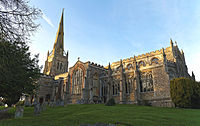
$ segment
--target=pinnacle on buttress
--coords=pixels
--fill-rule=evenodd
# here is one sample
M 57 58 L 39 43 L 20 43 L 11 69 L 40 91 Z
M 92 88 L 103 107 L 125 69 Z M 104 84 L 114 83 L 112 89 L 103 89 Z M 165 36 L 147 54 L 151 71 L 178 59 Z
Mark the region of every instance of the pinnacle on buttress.
M 183 50 L 181 48 L 181 54 L 184 54 Z
M 112 74 L 112 70 L 110 65 L 110 61 L 109 63 L 108 68 L 108 76 L 110 77 Z
M 166 55 L 164 51 L 164 48 L 162 48 L 162 51 L 164 58 Z
M 120 59 L 120 66 L 124 65 L 122 63 L 122 59 Z
M 173 47 L 173 42 L 171 37 L 170 40 L 170 46 Z
M 195 76 L 192 70 L 192 77 L 195 82 Z
M 137 63 L 135 54 L 134 57 L 134 61 Z
M 109 63 L 108 69 L 110 70 L 111 69 L 110 62 Z

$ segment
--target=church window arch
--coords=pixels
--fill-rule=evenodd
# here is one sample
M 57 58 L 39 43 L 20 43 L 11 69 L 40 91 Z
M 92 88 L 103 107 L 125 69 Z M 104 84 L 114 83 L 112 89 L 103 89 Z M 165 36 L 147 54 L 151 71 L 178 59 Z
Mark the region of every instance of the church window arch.
M 141 92 L 150 92 L 154 91 L 153 81 L 153 77 L 151 72 L 147 73 L 142 73 L 141 77 L 140 88 Z
M 115 87 L 115 95 L 118 93 L 117 84 Z
M 151 59 L 151 63 L 156 63 L 157 64 L 159 60 L 159 59 L 155 57 Z
M 131 89 L 131 80 L 129 78 L 128 80 L 125 84 L 125 89 L 127 94 L 129 94 Z
M 127 67 L 129 71 L 132 67 L 132 64 L 128 64 Z
M 140 61 L 139 64 L 139 66 L 146 66 L 145 62 L 144 61 Z
M 130 93 L 131 89 L 131 79 L 128 83 L 128 93 Z
M 82 93 L 83 79 L 84 81 L 83 76 L 83 70 L 81 68 L 77 68 L 77 69 L 73 71 L 72 78 L 72 94 L 81 94 Z

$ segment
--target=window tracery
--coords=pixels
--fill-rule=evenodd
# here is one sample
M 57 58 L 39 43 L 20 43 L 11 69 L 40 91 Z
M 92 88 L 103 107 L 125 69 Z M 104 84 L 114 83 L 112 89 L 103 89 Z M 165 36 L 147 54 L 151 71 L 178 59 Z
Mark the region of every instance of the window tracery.
M 82 92 L 83 78 L 83 72 L 81 68 L 76 69 L 73 73 L 72 78 L 72 94 L 81 94 Z
M 139 66 L 146 66 L 145 62 L 144 61 L 140 61 L 139 64 Z
M 132 69 L 132 64 L 128 64 L 127 67 L 129 71 L 131 67 Z
M 158 58 L 152 58 L 151 62 L 154 63 L 156 63 L 157 64 L 159 60 Z
M 141 87 L 141 92 L 149 92 L 154 91 L 153 82 L 153 77 L 151 72 L 147 73 L 142 73 L 141 78 L 140 89 Z
M 131 89 L 131 80 L 128 80 L 125 84 L 125 89 L 127 94 L 129 94 Z

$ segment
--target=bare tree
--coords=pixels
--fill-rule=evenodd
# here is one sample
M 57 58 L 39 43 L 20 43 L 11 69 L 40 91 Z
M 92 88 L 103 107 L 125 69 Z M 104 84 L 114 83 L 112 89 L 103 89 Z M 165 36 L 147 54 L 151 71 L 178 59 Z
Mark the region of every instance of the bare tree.
M 0 37 L 2 37 L 6 40 L 11 42 L 14 41 L 20 41 L 25 42 L 27 41 L 29 36 L 38 28 L 39 24 L 38 24 L 34 22 L 35 20 L 41 17 L 42 13 L 39 9 L 34 7 L 30 7 L 27 0 L 0 0 Z

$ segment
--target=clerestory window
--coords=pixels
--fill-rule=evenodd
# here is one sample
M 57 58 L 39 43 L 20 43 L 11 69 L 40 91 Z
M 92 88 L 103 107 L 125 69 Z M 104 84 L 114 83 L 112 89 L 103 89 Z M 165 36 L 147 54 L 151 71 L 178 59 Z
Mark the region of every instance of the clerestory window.
M 158 58 L 154 58 L 150 61 L 153 63 L 156 63 L 157 64 L 159 60 Z

